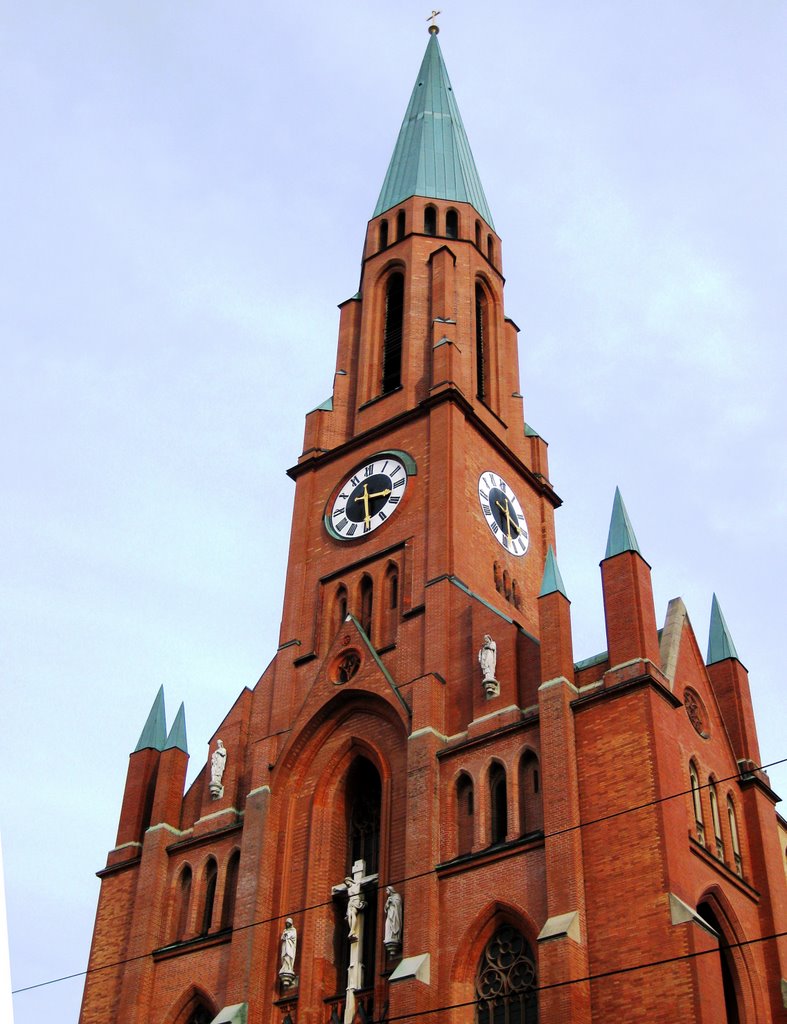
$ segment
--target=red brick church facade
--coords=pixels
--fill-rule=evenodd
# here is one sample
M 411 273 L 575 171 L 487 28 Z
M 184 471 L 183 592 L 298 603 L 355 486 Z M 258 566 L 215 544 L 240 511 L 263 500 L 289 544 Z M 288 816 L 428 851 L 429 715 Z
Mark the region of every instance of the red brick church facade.
M 572 648 L 570 606 L 555 558 L 554 510 L 561 504 L 549 479 L 546 444 L 524 421 L 515 324 L 504 314 L 501 251 L 433 30 L 363 251 L 360 291 L 342 305 L 333 396 L 306 418 L 304 451 L 293 468 L 295 503 L 279 649 L 254 690 L 244 689 L 211 738 L 209 761 L 184 795 L 187 759 L 182 712 L 167 735 L 161 695 L 131 756 L 116 845 L 105 866 L 80 1021 L 128 1024 L 326 1024 L 343 1021 L 428 1021 L 437 1024 L 573 1024 L 616 1021 L 765 1024 L 786 1019 L 787 917 L 787 889 L 771 790 L 760 760 L 747 676 L 715 601 L 708 657 L 703 659 L 681 599 L 672 600 L 659 629 L 647 566 L 618 493 L 601 570 L 608 650 L 577 664 Z

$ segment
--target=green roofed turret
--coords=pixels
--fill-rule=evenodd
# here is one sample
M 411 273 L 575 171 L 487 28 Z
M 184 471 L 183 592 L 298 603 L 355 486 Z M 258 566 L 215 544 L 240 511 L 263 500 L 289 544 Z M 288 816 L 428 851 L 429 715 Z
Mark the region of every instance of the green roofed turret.
M 471 204 L 490 227 L 495 228 L 438 42 L 436 26 L 431 27 L 429 41 L 373 216 L 378 216 L 409 197 L 416 195 L 423 197 Z
M 631 551 L 641 554 L 637 540 L 626 510 L 619 488 L 616 487 L 605 558 L 609 558 L 627 551 Z
M 185 720 L 185 708 L 182 702 L 166 741 L 164 749 L 177 748 L 188 754 Z
M 152 706 L 136 747 L 134 753 L 146 749 L 153 749 L 161 751 L 164 747 L 166 740 L 166 723 L 163 684 L 159 690 Z
M 710 665 L 731 658 L 738 659 L 737 652 L 717 598 L 714 592 L 712 599 L 708 650 L 706 664 Z

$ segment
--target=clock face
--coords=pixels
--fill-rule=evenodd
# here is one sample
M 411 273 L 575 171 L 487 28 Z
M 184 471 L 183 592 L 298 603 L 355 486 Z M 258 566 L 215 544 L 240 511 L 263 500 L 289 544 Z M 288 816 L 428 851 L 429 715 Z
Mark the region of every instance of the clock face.
M 529 543 L 528 529 L 522 506 L 510 486 L 498 474 L 485 470 L 478 481 L 478 493 L 482 511 L 491 531 L 499 543 L 510 553 L 518 557 L 523 556 L 528 549 Z
M 343 483 L 326 517 L 326 527 L 333 536 L 341 540 L 357 539 L 370 533 L 382 525 L 395 511 L 406 490 L 408 478 L 408 472 L 403 462 L 391 454 L 383 453 L 362 465 Z

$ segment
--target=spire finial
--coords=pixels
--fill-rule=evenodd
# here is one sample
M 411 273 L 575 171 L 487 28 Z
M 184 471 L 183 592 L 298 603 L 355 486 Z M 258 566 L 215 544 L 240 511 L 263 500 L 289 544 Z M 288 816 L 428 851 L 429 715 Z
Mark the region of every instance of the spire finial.
M 429 26 L 428 30 L 430 34 L 438 34 L 440 30 L 438 26 L 435 21 L 436 17 L 442 12 L 438 10 L 433 10 L 431 14 L 426 20 L 432 23 Z

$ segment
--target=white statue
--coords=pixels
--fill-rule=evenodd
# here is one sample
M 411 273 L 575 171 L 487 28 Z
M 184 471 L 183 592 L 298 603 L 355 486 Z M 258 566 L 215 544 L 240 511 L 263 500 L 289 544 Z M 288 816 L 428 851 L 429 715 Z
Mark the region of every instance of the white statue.
M 344 883 L 347 888 L 348 897 L 348 901 L 346 913 L 346 919 L 348 924 L 350 941 L 357 941 L 360 935 L 360 927 L 361 915 L 366 906 L 366 904 L 361 893 L 361 888 L 360 881 L 356 881 L 351 876 L 347 876 Z
M 495 678 L 496 662 L 496 644 L 489 634 L 485 634 L 481 649 L 477 654 L 483 677 L 482 684 L 487 697 L 492 697 L 499 694 L 499 684 Z
M 279 975 L 283 987 L 287 988 L 291 986 L 295 979 L 294 968 L 297 946 L 297 932 L 294 926 L 292 918 L 287 917 L 285 924 L 285 928 L 281 936 L 281 963 Z
M 226 765 L 227 752 L 221 739 L 217 739 L 217 746 L 211 757 L 211 778 L 209 789 L 212 799 L 219 799 L 223 796 L 224 790 L 222 783 L 222 779 Z
M 400 950 L 402 943 L 402 898 L 390 884 L 386 889 L 387 897 L 384 908 L 385 914 L 384 945 L 389 955 L 393 956 Z

